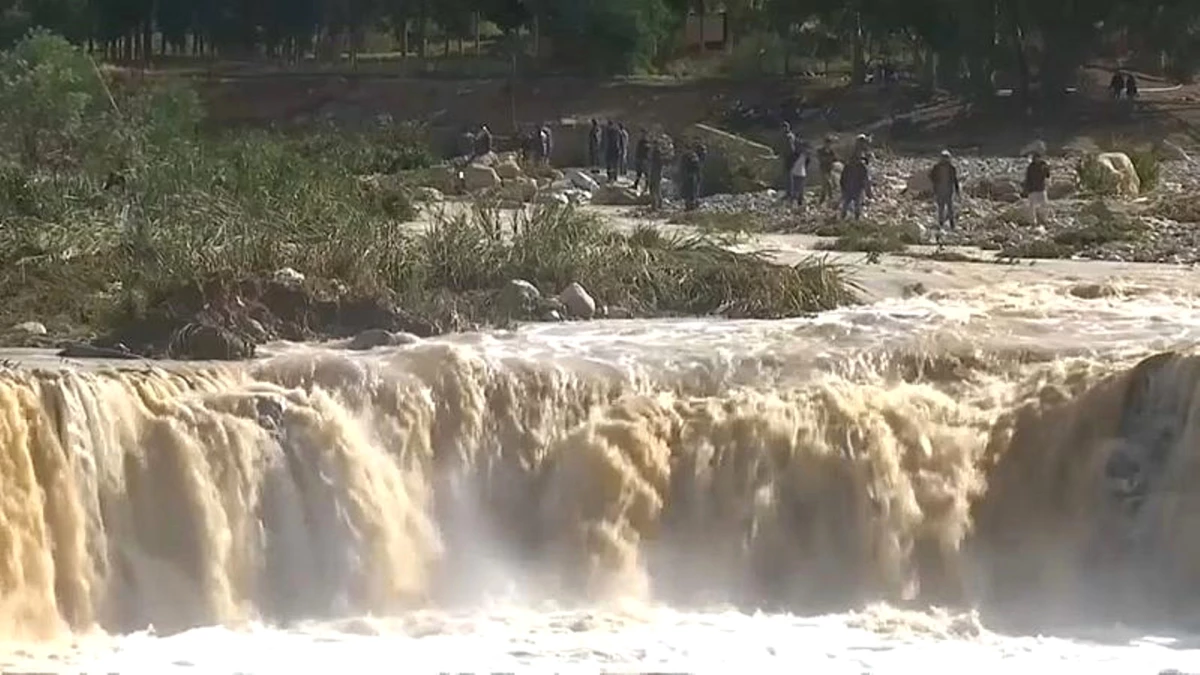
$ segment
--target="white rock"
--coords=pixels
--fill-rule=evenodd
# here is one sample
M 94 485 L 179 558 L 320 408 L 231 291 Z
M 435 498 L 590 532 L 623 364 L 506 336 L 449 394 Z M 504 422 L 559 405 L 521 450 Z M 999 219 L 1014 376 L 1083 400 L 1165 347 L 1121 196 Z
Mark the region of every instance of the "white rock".
M 46 335 L 48 331 L 45 325 L 40 322 L 34 321 L 27 321 L 14 326 L 14 330 L 31 335 Z
M 593 193 L 600 188 L 599 184 L 594 178 L 583 171 L 577 169 L 573 169 L 567 172 L 567 178 L 573 186 L 578 189 Z
M 596 302 L 579 283 L 573 282 L 559 294 L 558 299 L 572 316 L 591 319 L 596 313 Z
M 273 278 L 276 283 L 283 285 L 301 285 L 305 280 L 305 276 L 292 268 L 286 267 L 278 270 L 274 273 Z
M 1108 152 L 1086 157 L 1083 161 L 1083 165 L 1093 171 L 1098 171 L 1103 178 L 1101 188 L 1104 193 L 1112 195 L 1128 197 L 1136 197 L 1140 190 L 1140 181 L 1133 163 L 1125 153 L 1117 152 Z
M 489 166 L 485 166 L 477 164 L 472 164 L 464 168 L 463 175 L 466 189 L 472 192 L 495 188 L 501 184 L 501 180 L 496 171 Z

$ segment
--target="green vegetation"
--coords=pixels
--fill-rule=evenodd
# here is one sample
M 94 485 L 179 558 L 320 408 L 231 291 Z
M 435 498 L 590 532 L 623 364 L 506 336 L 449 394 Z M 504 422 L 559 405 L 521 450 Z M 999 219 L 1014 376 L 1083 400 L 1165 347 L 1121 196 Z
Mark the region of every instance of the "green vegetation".
M 41 320 L 56 337 L 110 336 L 137 351 L 157 352 L 186 326 L 211 325 L 257 340 L 279 337 L 302 339 L 400 321 L 417 332 L 452 330 L 504 319 L 495 301 L 507 281 L 520 277 L 551 293 L 578 281 L 603 305 L 619 305 L 634 314 L 730 314 L 760 317 L 792 316 L 854 301 L 854 288 L 840 269 L 815 261 L 795 267 L 777 266 L 755 255 L 732 253 L 707 237 L 669 238 L 649 229 L 623 235 L 571 208 L 540 207 L 506 220 L 488 205 L 435 216 L 428 231 L 406 225 L 419 213 L 403 177 L 429 167 L 429 155 L 421 127 L 381 120 L 372 128 L 350 132 L 323 127 L 292 135 L 271 131 L 203 132 L 200 102 L 189 88 L 169 83 L 140 88 L 115 86 L 63 39 L 39 32 L 0 56 L 0 99 L 10 104 L 0 129 L 0 331 L 22 321 Z M 271 279 L 287 267 L 305 276 L 299 292 Z
M 3 0 L 0 4 L 0 45 L 18 40 L 32 26 L 47 27 L 116 61 L 148 61 L 157 57 L 193 56 L 244 61 L 259 58 L 281 61 L 359 59 L 361 54 L 384 51 L 397 58 L 443 54 L 446 61 L 467 56 L 503 66 L 520 59 L 524 68 L 614 73 L 653 70 L 679 73 L 678 58 L 688 52 L 680 37 L 689 12 L 723 9 L 733 44 L 721 70 L 734 74 L 794 72 L 795 65 L 828 71 L 832 63 L 848 64 L 854 81 L 864 81 L 870 61 L 881 58 L 912 63 L 929 86 L 991 94 L 998 73 L 1015 82 L 1019 92 L 1028 95 L 1037 79 L 1046 93 L 1060 92 L 1080 64 L 1115 51 L 1119 43 L 1153 46 L 1152 58 L 1178 77 L 1189 77 L 1200 62 L 1200 6 L 1192 0 L 914 0 L 863 0 L 850 4 L 834 0 L 728 0 L 717 5 L 689 0 L 447 0 L 314 0 L 310 2 L 247 2 L 240 0 Z M 692 59 L 687 70 L 704 70 L 704 58 Z
M 895 253 L 904 251 L 908 246 L 921 243 L 920 231 L 914 223 L 886 224 L 866 219 L 857 221 L 831 219 L 818 230 L 818 236 L 836 237 L 835 241 L 822 243 L 820 247 L 826 250 L 850 252 L 862 252 L 870 254 Z

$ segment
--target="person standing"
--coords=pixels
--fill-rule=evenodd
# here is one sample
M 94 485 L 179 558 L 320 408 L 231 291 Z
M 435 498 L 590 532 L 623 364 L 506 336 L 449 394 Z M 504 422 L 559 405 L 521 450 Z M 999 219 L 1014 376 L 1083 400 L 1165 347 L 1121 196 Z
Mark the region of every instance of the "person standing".
M 791 171 L 794 164 L 797 140 L 789 122 L 784 121 L 782 125 L 782 130 L 780 142 L 777 152 L 781 160 L 783 181 L 786 192 L 786 198 L 789 202 L 795 196 L 792 187 Z
M 598 121 L 594 117 L 591 122 L 588 138 L 588 160 L 590 168 L 595 169 L 599 167 L 601 163 L 602 141 L 603 133 Z
M 1126 99 L 1133 101 L 1137 99 L 1139 92 L 1137 80 L 1133 73 L 1127 73 L 1125 76 L 1124 86 Z
M 864 199 L 868 190 L 869 180 L 868 164 L 863 157 L 856 153 L 852 156 L 842 172 L 840 180 L 841 195 L 840 216 L 843 220 L 849 211 L 853 211 L 856 220 L 861 219 Z
M 1113 73 L 1109 86 L 1110 95 L 1115 101 L 1120 99 L 1125 88 L 1125 77 L 1123 71 L 1118 70 Z
M 540 153 L 542 162 L 547 166 L 551 166 L 551 161 L 553 149 L 553 136 L 548 122 L 543 122 L 537 130 L 537 136 L 539 143 Z
M 642 180 L 646 175 L 647 167 L 651 150 L 651 145 L 648 132 L 644 127 L 639 136 L 635 149 L 635 179 L 633 185 L 634 192 L 637 192 Z
M 681 190 L 685 205 L 685 210 L 690 211 L 695 210 L 699 204 L 700 179 L 702 156 L 700 148 L 694 146 L 686 149 L 681 159 Z
M 803 141 L 798 141 L 792 165 L 790 169 L 790 175 L 789 190 L 791 195 L 795 200 L 797 206 L 802 209 L 805 205 L 805 195 L 807 184 L 809 157 L 809 150 L 807 144 Z
M 1048 201 L 1046 193 L 1047 184 L 1050 176 L 1050 169 L 1040 150 L 1034 150 L 1031 154 L 1031 160 L 1026 170 L 1023 185 L 1023 191 L 1027 196 L 1030 219 L 1033 224 L 1039 224 L 1044 211 L 1048 206 Z
M 939 234 L 948 222 L 950 229 L 955 229 L 957 225 L 954 202 L 956 198 L 960 196 L 960 184 L 957 169 L 952 160 L 950 150 L 942 150 L 939 159 L 930 170 L 930 177 L 937 210 L 937 226 Z
M 827 204 L 834 198 L 835 192 L 834 166 L 838 159 L 834 144 L 834 139 L 833 135 L 827 135 L 822 145 L 818 150 L 817 155 L 819 168 L 822 174 L 822 181 L 819 199 L 821 204 Z
M 472 161 L 477 158 L 488 154 L 493 151 L 493 137 L 487 125 L 480 125 L 480 131 L 476 134 L 475 141 L 474 155 Z
M 629 151 L 630 135 L 623 122 L 618 124 L 619 146 L 619 156 L 618 173 L 619 177 L 624 177 L 628 171 L 628 155 Z
M 605 126 L 603 137 L 604 145 L 605 169 L 609 183 L 615 182 L 617 178 L 620 155 L 620 136 L 616 127 L 610 119 Z
M 647 165 L 647 184 L 650 197 L 651 207 L 654 211 L 661 210 L 663 206 L 662 191 L 662 183 L 665 160 L 665 151 L 663 141 L 650 143 Z

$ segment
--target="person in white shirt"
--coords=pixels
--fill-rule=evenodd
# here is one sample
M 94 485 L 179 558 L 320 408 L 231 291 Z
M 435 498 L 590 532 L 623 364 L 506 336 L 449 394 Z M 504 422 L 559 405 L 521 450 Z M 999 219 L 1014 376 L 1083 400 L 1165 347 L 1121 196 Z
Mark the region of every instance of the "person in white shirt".
M 810 154 L 808 144 L 800 140 L 797 146 L 790 172 L 790 191 L 796 200 L 797 206 L 803 208 L 805 204 L 805 194 Z

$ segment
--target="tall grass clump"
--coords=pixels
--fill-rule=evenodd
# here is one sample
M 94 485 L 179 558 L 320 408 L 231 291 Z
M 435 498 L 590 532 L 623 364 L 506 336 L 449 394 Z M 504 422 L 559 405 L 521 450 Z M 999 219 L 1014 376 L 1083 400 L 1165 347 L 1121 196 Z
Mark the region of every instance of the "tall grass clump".
M 497 214 L 486 207 L 436 219 L 432 227 L 415 241 L 427 265 L 423 279 L 428 288 L 444 288 L 463 293 L 498 289 L 514 278 L 528 281 L 550 294 L 573 282 L 580 282 L 600 303 L 621 306 L 639 315 L 697 315 L 718 314 L 758 318 L 778 318 L 814 312 L 856 302 L 858 289 L 844 268 L 814 258 L 793 266 L 774 264 L 765 254 L 732 252 L 712 237 L 672 235 L 644 225 L 628 234 L 607 227 L 594 216 L 569 206 L 543 205 L 515 214 L 503 228 L 503 236 L 495 236 Z

